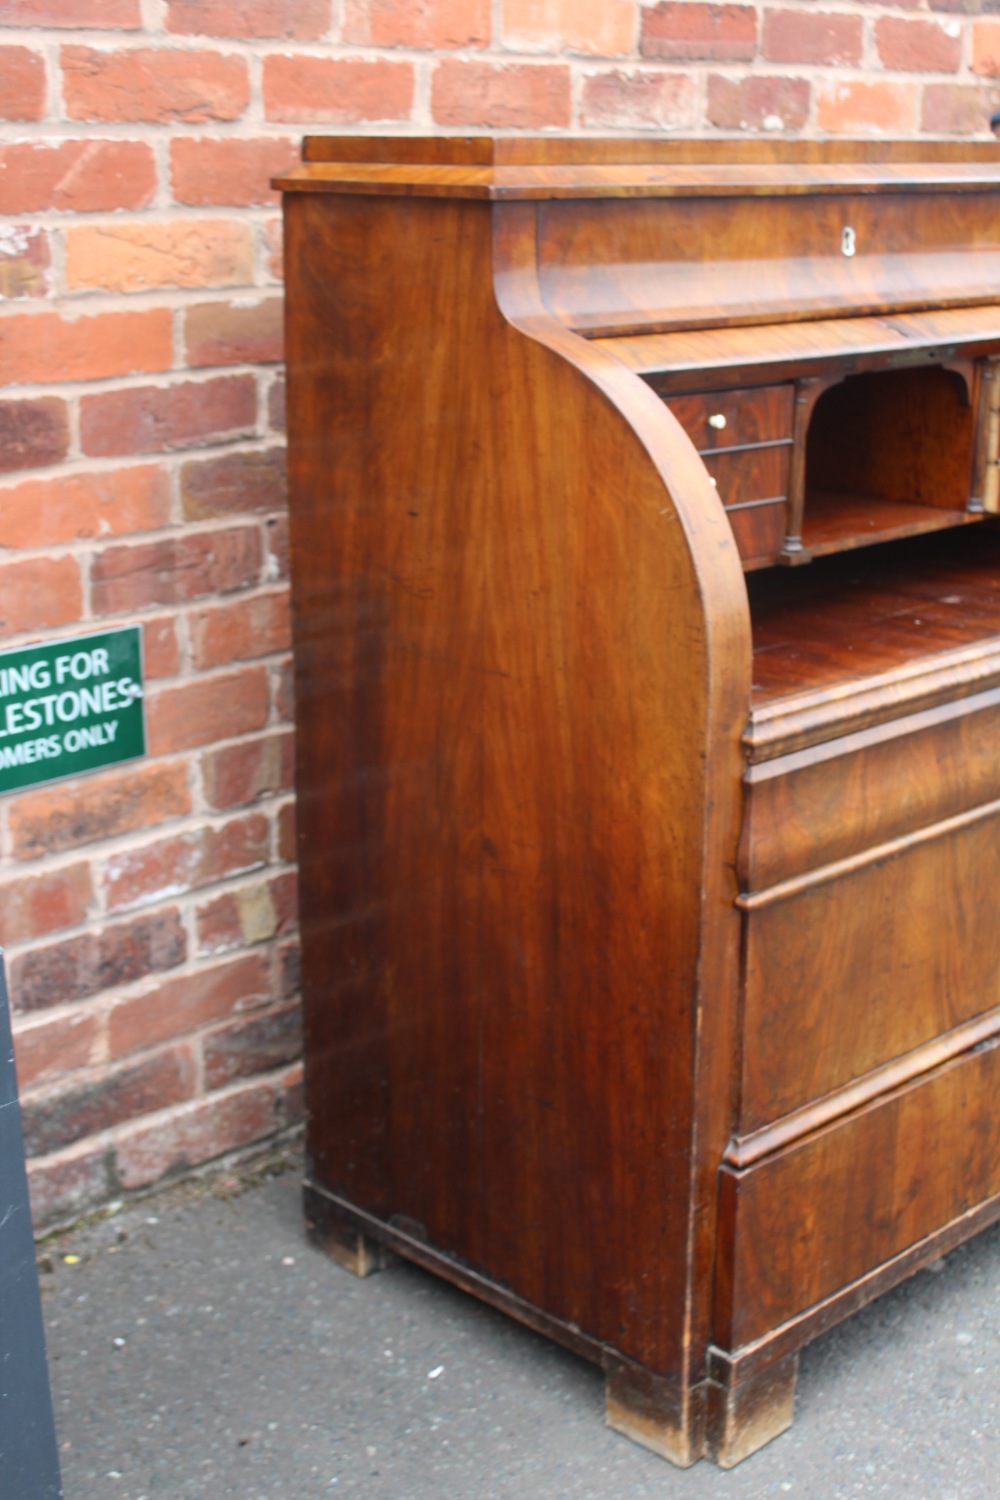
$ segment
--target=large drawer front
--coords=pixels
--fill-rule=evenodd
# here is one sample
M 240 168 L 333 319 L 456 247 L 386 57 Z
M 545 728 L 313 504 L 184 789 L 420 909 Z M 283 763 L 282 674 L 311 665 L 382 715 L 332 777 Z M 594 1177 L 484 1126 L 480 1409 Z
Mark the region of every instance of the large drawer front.
M 716 1339 L 722 1348 L 737 1349 L 808 1310 L 1000 1192 L 1000 1044 L 996 1039 L 916 1082 L 744 1170 L 722 1168 L 720 1266 Z

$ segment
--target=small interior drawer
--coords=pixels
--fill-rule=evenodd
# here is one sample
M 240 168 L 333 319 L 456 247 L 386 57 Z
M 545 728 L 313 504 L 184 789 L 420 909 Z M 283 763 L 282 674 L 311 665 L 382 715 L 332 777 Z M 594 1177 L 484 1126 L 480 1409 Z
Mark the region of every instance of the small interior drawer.
M 703 454 L 703 460 L 715 484 L 723 504 L 726 508 L 762 500 L 782 499 L 786 496 L 790 454 L 790 446 L 764 446 Z
M 793 423 L 793 387 L 791 383 L 673 397 L 666 403 L 688 434 L 701 453 L 743 445 L 791 438 Z

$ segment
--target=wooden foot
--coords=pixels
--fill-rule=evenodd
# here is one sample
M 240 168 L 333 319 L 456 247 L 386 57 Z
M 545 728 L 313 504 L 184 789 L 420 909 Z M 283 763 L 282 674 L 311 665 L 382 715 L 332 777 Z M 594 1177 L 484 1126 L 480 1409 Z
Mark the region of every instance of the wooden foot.
M 306 1182 L 303 1189 L 304 1209 L 308 1239 L 338 1264 L 358 1277 L 367 1277 L 386 1267 L 397 1257 L 378 1241 L 365 1234 L 350 1214 L 340 1209 Z
M 741 1377 L 738 1365 L 715 1353 L 712 1364 L 712 1379 L 708 1385 L 707 1408 L 707 1452 L 721 1468 L 731 1468 L 788 1429 L 792 1425 L 795 1387 L 798 1369 L 797 1353 Z
M 609 1357 L 606 1363 L 606 1421 L 609 1426 L 680 1467 L 689 1467 L 701 1457 L 704 1451 L 703 1390 L 700 1386 L 685 1392 L 676 1385 L 644 1367 Z

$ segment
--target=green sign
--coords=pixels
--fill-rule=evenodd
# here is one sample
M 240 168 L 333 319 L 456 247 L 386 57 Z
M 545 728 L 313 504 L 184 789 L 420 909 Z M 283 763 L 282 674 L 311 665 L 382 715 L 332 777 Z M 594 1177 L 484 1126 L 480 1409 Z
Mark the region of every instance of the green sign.
M 144 755 L 145 748 L 140 627 L 132 627 L 0 653 L 0 793 L 68 776 L 74 776 Z

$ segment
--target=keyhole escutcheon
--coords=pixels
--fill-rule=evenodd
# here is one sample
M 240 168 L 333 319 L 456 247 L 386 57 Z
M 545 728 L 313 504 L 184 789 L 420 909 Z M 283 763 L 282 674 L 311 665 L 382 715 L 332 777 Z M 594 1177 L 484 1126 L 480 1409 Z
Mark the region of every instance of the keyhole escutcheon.
M 856 250 L 856 236 L 854 228 L 850 226 L 844 226 L 841 239 L 841 248 L 842 254 L 846 257 L 854 257 Z

